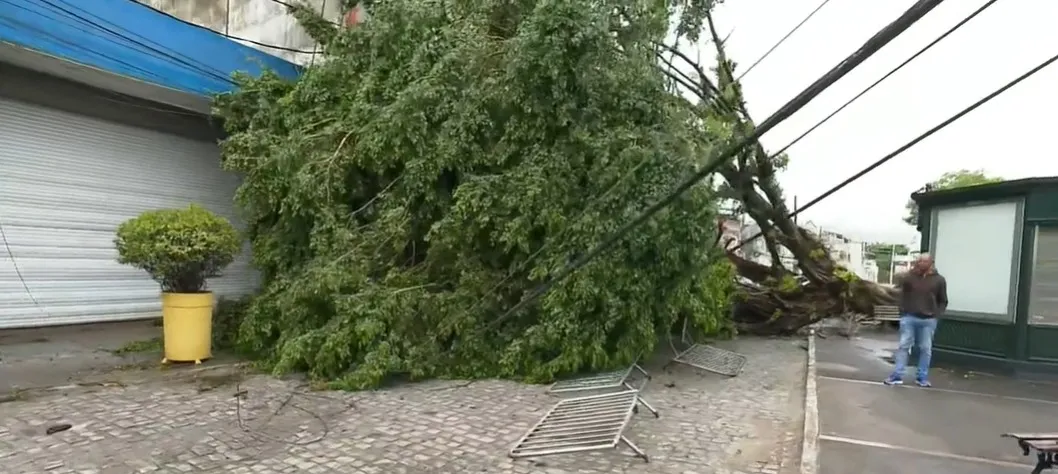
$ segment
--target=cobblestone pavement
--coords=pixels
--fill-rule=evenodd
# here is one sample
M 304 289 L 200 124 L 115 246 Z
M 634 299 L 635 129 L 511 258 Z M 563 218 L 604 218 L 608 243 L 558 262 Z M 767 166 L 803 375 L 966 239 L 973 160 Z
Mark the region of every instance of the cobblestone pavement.
M 506 457 L 511 445 L 557 401 L 541 387 L 498 381 L 467 383 L 439 381 L 362 393 L 312 392 L 298 388 L 301 383 L 259 376 L 226 385 L 151 383 L 45 397 L 0 404 L 0 464 L 4 473 L 135 473 L 139 472 L 263 474 L 272 473 L 349 473 L 356 474 L 453 473 L 542 474 L 640 472 L 665 474 L 706 473 L 797 473 L 801 432 L 805 351 L 793 340 L 742 339 L 728 345 L 750 357 L 742 376 L 728 378 L 675 365 L 664 371 L 654 366 L 653 379 L 642 394 L 662 414 L 658 420 L 644 410 L 634 417 L 625 434 L 652 457 L 648 465 L 623 449 L 515 460 Z M 57 423 L 70 423 L 73 428 L 47 436 L 44 430 Z

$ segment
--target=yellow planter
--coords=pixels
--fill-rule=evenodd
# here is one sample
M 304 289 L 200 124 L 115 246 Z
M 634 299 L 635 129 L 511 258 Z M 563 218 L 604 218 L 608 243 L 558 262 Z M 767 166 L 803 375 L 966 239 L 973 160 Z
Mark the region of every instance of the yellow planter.
M 212 319 L 214 300 L 212 292 L 183 294 L 177 293 L 162 293 L 162 300 L 164 355 L 163 363 L 170 361 L 202 363 L 200 362 L 211 357 Z

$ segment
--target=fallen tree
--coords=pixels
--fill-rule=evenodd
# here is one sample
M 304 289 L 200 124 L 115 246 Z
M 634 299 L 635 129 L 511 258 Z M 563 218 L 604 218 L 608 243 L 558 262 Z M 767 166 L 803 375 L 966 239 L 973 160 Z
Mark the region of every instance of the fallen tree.
M 725 242 L 728 257 L 741 277 L 735 318 L 740 331 L 759 334 L 789 334 L 824 318 L 852 313 L 873 314 L 874 305 L 893 303 L 895 294 L 889 289 L 859 278 L 853 273 L 835 263 L 828 249 L 813 235 L 797 225 L 785 200 L 776 175 L 786 164 L 786 155 L 770 153 L 758 142 L 744 150 L 731 162 L 721 167 L 719 173 L 723 180 L 721 196 L 739 203 L 739 209 L 757 223 L 771 265 L 766 265 L 744 258 L 732 248 L 732 242 Z M 711 77 L 700 63 L 682 52 L 677 45 L 659 44 L 658 58 L 673 87 L 674 96 L 694 98 L 684 102 L 702 123 L 728 123 L 731 135 L 747 136 L 753 130 L 754 122 L 747 109 L 741 86 L 735 76 L 736 64 L 728 57 L 710 12 L 705 12 L 704 21 L 710 42 L 716 51 L 715 75 Z M 796 268 L 787 268 L 781 260 L 782 248 L 786 248 L 796 261 Z
M 245 176 L 237 195 L 264 288 L 246 307 L 234 338 L 239 348 L 262 359 L 277 372 L 301 370 L 346 389 L 376 386 L 392 376 L 549 379 L 564 373 L 617 367 L 651 351 L 658 340 L 690 317 L 702 336 L 731 334 L 730 303 L 737 299 L 736 325 L 742 332 L 788 334 L 824 316 L 850 311 L 866 312 L 892 296 L 835 265 L 820 243 L 791 220 L 775 176 L 786 158 L 770 156 L 758 143 L 719 171 L 724 186 L 701 183 L 641 228 L 513 318 L 498 318 L 551 276 L 695 172 L 715 148 L 752 129 L 753 123 L 709 15 L 712 0 L 666 4 L 620 0 L 542 4 L 535 1 L 419 2 L 396 0 L 369 5 L 371 20 L 353 29 L 337 28 L 304 7 L 292 12 L 323 47 L 324 57 L 292 83 L 270 75 L 238 78 L 242 89 L 217 99 L 216 109 L 230 135 L 222 145 L 224 167 Z M 751 262 L 717 244 L 718 202 L 732 199 L 761 227 L 772 265 Z M 705 24 L 719 55 L 715 81 L 667 40 L 672 15 L 678 16 L 677 36 L 693 38 Z M 786 247 L 797 260 L 797 273 L 780 265 L 779 248 Z M 678 57 L 692 66 L 690 75 L 670 66 Z
M 467 2 L 393 0 L 370 5 L 370 21 L 352 29 L 337 28 L 306 9 L 294 8 L 294 14 L 323 47 L 323 56 L 294 83 L 269 75 L 239 78 L 241 90 L 217 99 L 216 109 L 230 135 L 222 144 L 224 167 L 245 176 L 237 195 L 264 285 L 243 314 L 235 342 L 279 372 L 301 370 L 344 388 L 372 387 L 397 374 L 413 377 L 506 377 L 547 380 L 564 373 L 615 368 L 651 351 L 658 340 L 688 317 L 707 336 L 731 332 L 729 309 L 734 287 L 733 267 L 713 243 L 718 199 L 712 185 L 698 185 L 648 224 L 514 318 L 496 323 L 502 314 L 557 271 L 656 200 L 695 170 L 712 142 L 682 102 L 670 93 L 655 60 L 656 44 L 665 38 L 673 5 L 622 0 L 551 2 L 486 0 Z M 698 20 L 709 2 L 679 11 Z

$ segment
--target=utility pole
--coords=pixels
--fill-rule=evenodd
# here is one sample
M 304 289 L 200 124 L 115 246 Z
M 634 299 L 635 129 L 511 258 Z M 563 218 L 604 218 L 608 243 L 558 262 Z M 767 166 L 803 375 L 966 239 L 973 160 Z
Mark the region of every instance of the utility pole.
M 896 244 L 891 244 L 891 253 L 889 275 L 889 284 L 892 285 L 894 280 L 895 262 L 895 256 Z

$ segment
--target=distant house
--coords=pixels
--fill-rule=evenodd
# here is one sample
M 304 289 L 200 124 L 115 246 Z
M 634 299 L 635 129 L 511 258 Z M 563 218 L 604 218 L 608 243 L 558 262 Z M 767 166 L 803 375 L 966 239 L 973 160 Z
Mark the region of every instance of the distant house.
M 814 234 L 829 251 L 831 257 L 836 263 L 845 267 L 861 278 L 872 280 L 877 277 L 877 269 L 873 273 L 869 271 L 866 256 L 866 243 L 854 240 L 837 232 L 825 230 L 809 221 L 800 225 L 801 227 Z M 762 239 L 756 239 L 746 245 L 745 250 L 747 257 L 764 264 L 771 264 L 771 258 Z M 794 272 L 798 272 L 796 260 L 792 254 L 785 248 L 780 248 L 780 257 L 785 267 Z M 755 224 L 749 224 L 742 230 L 743 237 L 747 238 L 758 233 L 760 228 Z

